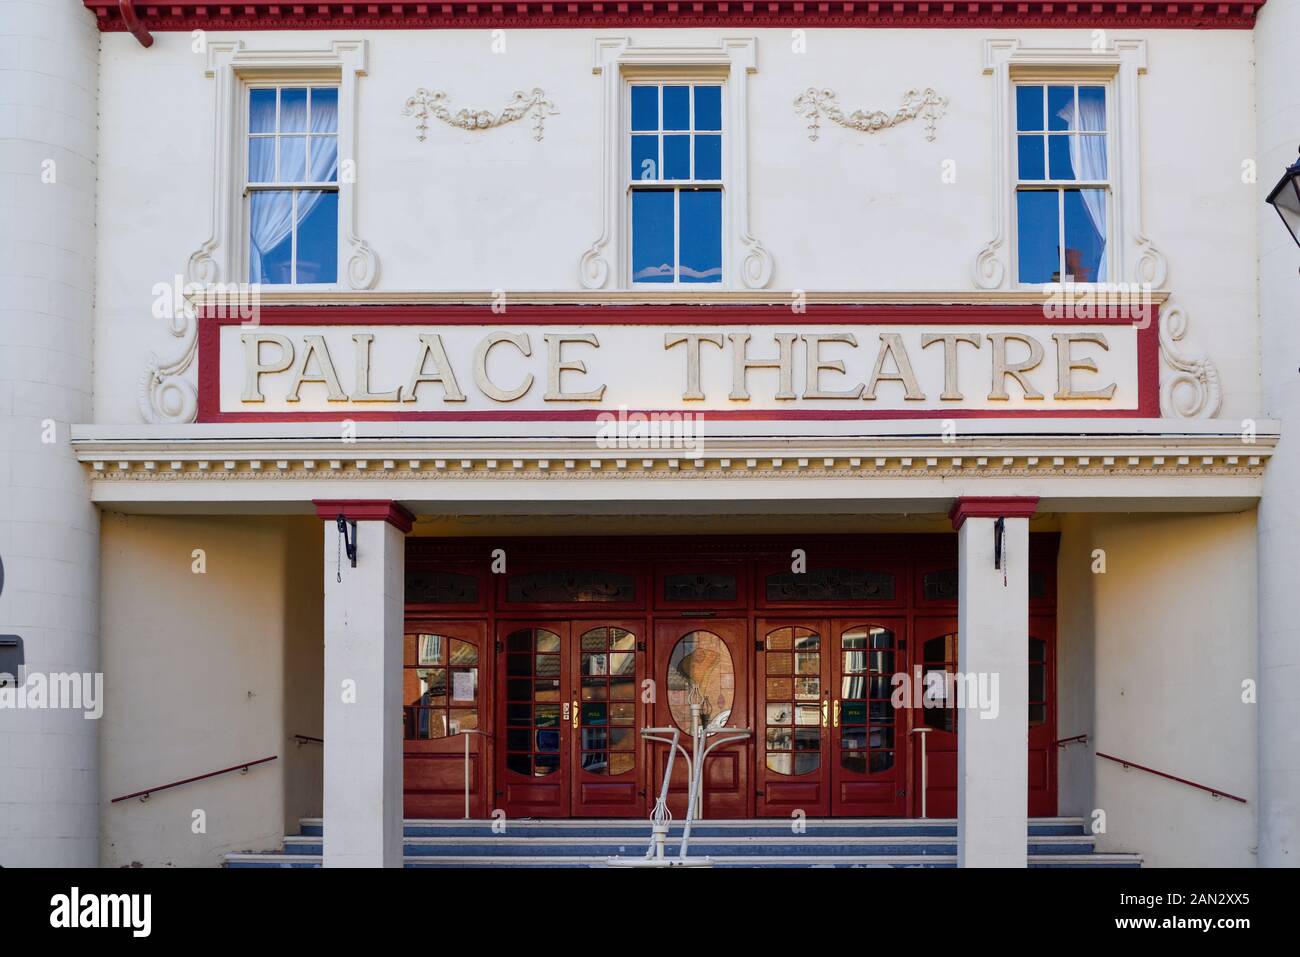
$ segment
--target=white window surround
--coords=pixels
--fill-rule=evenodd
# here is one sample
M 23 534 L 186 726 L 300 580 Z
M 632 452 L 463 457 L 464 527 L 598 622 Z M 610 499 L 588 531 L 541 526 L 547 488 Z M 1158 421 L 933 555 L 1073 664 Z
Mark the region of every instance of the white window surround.
M 1015 207 L 1017 186 L 1014 87 L 1016 82 L 1101 82 L 1107 87 L 1110 188 L 1107 247 L 1109 283 L 1142 283 L 1163 289 L 1167 273 L 1166 259 L 1145 235 L 1142 217 L 1140 166 L 1140 129 L 1137 77 L 1146 71 L 1146 40 L 1116 40 L 1107 48 L 1027 48 L 1017 39 L 985 40 L 984 74 L 994 77 L 994 235 L 975 256 L 973 282 L 980 289 L 1018 288 L 1016 260 Z
M 762 289 L 770 282 L 773 264 L 770 252 L 749 231 L 747 104 L 747 76 L 756 71 L 756 41 L 753 37 L 723 38 L 718 45 L 706 47 L 635 47 L 627 37 L 596 38 L 593 73 L 603 79 L 601 131 L 601 233 L 580 259 L 580 280 L 585 289 L 630 289 L 630 228 L 626 194 L 630 144 L 625 132 L 625 91 L 628 80 L 686 81 L 724 79 L 724 110 L 723 179 L 727 193 L 723 205 L 723 289 Z M 655 288 L 647 284 L 637 284 L 637 290 Z M 700 291 L 720 288 L 712 283 Z
M 214 98 L 212 227 L 209 238 L 189 257 L 186 280 L 202 284 L 248 282 L 247 205 L 243 197 L 246 156 L 247 94 L 249 81 L 271 81 L 282 84 L 319 81 L 338 85 L 339 228 L 337 284 L 326 286 L 287 286 L 278 288 L 372 289 L 378 277 L 378 260 L 369 245 L 356 234 L 354 184 L 343 170 L 356 164 L 355 120 L 357 78 L 367 73 L 367 48 L 365 40 L 334 41 L 326 50 L 249 50 L 239 41 L 209 41 L 205 75 L 216 79 Z

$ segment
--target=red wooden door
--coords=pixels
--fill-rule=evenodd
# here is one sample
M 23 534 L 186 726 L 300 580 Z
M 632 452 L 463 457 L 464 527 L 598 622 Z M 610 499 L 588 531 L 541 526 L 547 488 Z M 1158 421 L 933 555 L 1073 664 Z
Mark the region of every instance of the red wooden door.
M 497 675 L 498 700 L 497 789 L 508 817 L 564 817 L 570 815 L 570 745 L 572 658 L 568 653 L 570 630 L 568 622 L 541 621 L 501 623 Z
M 1028 812 L 1031 817 L 1051 817 L 1057 815 L 1057 766 L 1058 748 L 1055 742 L 1057 732 L 1055 682 L 1055 620 L 1053 616 L 1031 615 L 1029 623 L 1029 657 Z
M 907 671 L 906 622 L 901 618 L 864 618 L 833 621 L 830 647 L 826 656 L 832 670 L 832 737 L 830 750 L 832 811 L 835 815 L 852 817 L 905 816 L 907 808 L 907 712 L 894 707 L 893 674 Z
M 927 770 L 926 815 L 932 818 L 954 818 L 957 814 L 957 711 L 951 707 L 912 707 L 911 729 L 925 728 L 924 759 Z M 957 618 L 952 618 L 916 619 L 913 656 L 920 669 L 921 688 L 915 688 L 917 672 L 914 668 L 910 675 L 910 706 L 921 700 L 926 675 L 932 673 L 957 674 Z M 919 795 L 922 778 L 922 745 L 919 732 L 910 735 L 915 739 L 914 793 Z M 912 813 L 918 817 L 921 813 L 920 799 L 912 802 Z
M 700 696 L 703 721 L 718 719 L 728 726 L 751 728 L 746 671 L 752 665 L 746 649 L 748 629 L 745 620 L 671 620 L 656 621 L 653 678 L 655 682 L 654 726 L 681 728 L 683 744 L 690 750 L 691 715 L 689 699 L 693 691 Z M 751 814 L 751 768 L 753 739 L 722 746 L 713 752 L 706 764 L 703 785 L 702 818 L 743 818 Z M 670 783 L 669 806 L 676 820 L 686 814 L 687 772 L 679 753 Z M 656 798 L 662 785 L 668 754 L 668 746 L 655 744 L 652 749 L 654 773 L 653 786 Z
M 643 817 L 647 812 L 645 789 L 645 765 L 639 731 L 641 724 L 641 686 L 644 679 L 644 624 L 640 621 L 572 622 L 571 627 L 570 673 L 577 676 L 570 691 L 570 729 L 572 736 L 572 812 L 574 816 L 597 817 Z
M 1049 615 L 1033 615 L 1029 619 L 1028 656 L 1029 685 L 1027 810 L 1031 817 L 1055 816 L 1057 812 L 1057 770 L 1055 680 L 1055 618 Z M 928 759 L 927 813 L 929 817 L 955 817 L 957 812 L 957 712 L 950 708 L 927 708 L 913 711 L 913 726 L 931 728 L 926 740 Z M 918 620 L 917 653 L 924 673 L 938 671 L 957 672 L 957 639 L 955 619 Z M 920 770 L 919 756 L 915 779 L 919 788 Z M 920 814 L 919 802 L 913 810 Z
M 487 817 L 486 756 L 491 752 L 483 735 L 469 732 L 485 731 L 490 709 L 486 628 L 483 622 L 422 622 L 417 619 L 408 621 L 404 641 L 404 816 L 416 818 L 463 817 L 465 813 L 465 778 L 469 775 L 471 817 Z
M 827 622 L 815 620 L 787 621 L 760 619 L 757 624 L 755 688 L 757 737 L 755 745 L 757 782 L 756 807 L 759 816 L 789 816 L 798 810 L 811 817 L 826 816 L 830 808 L 830 673 L 833 646 L 829 645 Z

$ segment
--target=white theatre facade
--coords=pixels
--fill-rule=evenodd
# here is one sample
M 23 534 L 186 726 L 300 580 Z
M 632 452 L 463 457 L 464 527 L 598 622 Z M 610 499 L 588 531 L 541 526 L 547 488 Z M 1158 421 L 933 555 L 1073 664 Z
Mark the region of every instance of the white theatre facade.
M 1296 866 L 1300 861 L 1300 514 L 1296 513 L 1300 254 L 1263 198 L 1300 145 L 1300 0 L 1216 4 L 620 3 L 221 5 L 41 0 L 4 11 L 20 136 L 6 142 L 0 413 L 6 417 L 0 535 L 0 657 L 31 675 L 102 674 L 102 718 L 64 707 L 0 707 L 0 865 L 216 866 L 229 851 L 274 847 L 307 816 L 326 820 L 325 865 L 400 865 L 402 818 L 648 818 L 663 781 L 665 752 L 638 729 L 690 725 L 690 704 L 751 736 L 714 759 L 703 785 L 706 817 L 957 818 L 960 864 L 1024 867 L 1029 819 L 1083 817 L 1102 851 L 1138 851 L 1149 866 Z M 910 687 L 933 679 L 964 707 L 940 707 Z

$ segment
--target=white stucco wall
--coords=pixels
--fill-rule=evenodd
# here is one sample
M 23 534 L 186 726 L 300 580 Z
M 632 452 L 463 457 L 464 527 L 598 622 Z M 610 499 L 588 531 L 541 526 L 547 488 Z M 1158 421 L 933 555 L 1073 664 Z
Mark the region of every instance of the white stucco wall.
M 102 721 L 102 865 L 214 866 L 227 851 L 274 849 L 299 816 L 320 813 L 319 745 L 296 746 L 292 734 L 321 735 L 321 572 L 319 523 L 312 519 L 263 519 L 150 517 L 105 513 L 103 520 L 103 654 L 108 706 Z M 272 755 L 279 761 L 190 784 L 138 800 L 109 803 L 115 797 Z M 193 549 L 205 550 L 206 573 L 193 573 Z M 206 814 L 206 833 L 193 833 L 196 810 Z
M 1243 681 L 1256 678 L 1256 515 L 1247 513 L 1198 516 L 1070 516 L 1063 521 L 1059 561 L 1058 646 L 1059 736 L 1088 735 L 1087 745 L 1063 748 L 1059 768 L 1060 812 L 1090 818 L 1094 808 L 1106 811 L 1106 833 L 1098 835 L 1098 850 L 1140 852 L 1149 866 L 1256 866 L 1258 705 L 1242 701 Z M 1095 757 L 1097 750 L 1244 797 L 1246 806 Z M 1105 574 L 1093 573 L 1094 548 L 1105 551 Z
M 788 30 L 739 30 L 757 38 L 757 72 L 749 78 L 749 197 L 752 233 L 774 254 L 774 300 L 787 302 L 789 290 L 972 292 L 974 256 L 994 235 L 993 201 L 1010 189 L 995 171 L 994 77 L 982 74 L 986 38 L 1017 37 L 1027 46 L 1089 48 L 1092 31 L 926 30 L 810 30 L 807 53 L 793 53 Z M 601 232 L 602 82 L 592 74 L 594 32 L 508 30 L 506 53 L 493 56 L 487 31 L 392 31 L 261 32 L 242 38 L 247 49 L 326 48 L 333 39 L 366 37 L 369 72 L 358 81 L 357 225 L 381 261 L 377 290 L 578 290 L 580 257 Z M 1240 165 L 1254 154 L 1252 40 L 1249 31 L 1117 31 L 1115 35 L 1147 40 L 1149 71 L 1140 78 L 1142 183 L 1147 234 L 1169 260 L 1168 285 L 1191 322 L 1184 349 L 1214 358 L 1224 390 L 1223 417 L 1258 414 L 1254 196 Z M 126 34 L 105 34 L 100 75 L 104 108 L 99 218 L 107 236 L 100 259 L 95 421 L 138 422 L 136 384 L 148 350 L 166 354 L 180 346 L 151 313 L 154 283 L 171 281 L 211 233 L 214 85 L 188 34 L 160 33 L 147 51 Z M 793 98 L 810 86 L 834 88 L 844 109 L 896 109 L 905 89 L 932 87 L 951 101 L 931 143 L 920 119 L 871 136 L 823 120 L 820 140 L 809 142 L 806 118 L 794 113 Z M 471 133 L 431 120 L 426 142 L 416 140 L 416 120 L 401 111 L 418 87 L 445 90 L 453 106 L 500 111 L 515 90 L 541 87 L 558 107 L 537 143 L 529 120 Z M 638 45 L 711 45 L 736 30 L 617 30 Z M 941 180 L 950 159 L 955 182 Z M 232 38 L 211 32 L 209 43 Z

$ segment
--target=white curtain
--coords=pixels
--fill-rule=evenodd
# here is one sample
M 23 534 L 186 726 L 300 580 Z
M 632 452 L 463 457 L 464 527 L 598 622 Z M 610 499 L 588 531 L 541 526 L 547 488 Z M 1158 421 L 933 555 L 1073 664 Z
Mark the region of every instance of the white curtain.
M 1106 134 L 1096 135 L 1073 135 L 1069 137 L 1071 160 L 1076 178 L 1083 181 L 1103 181 L 1107 179 Z M 1081 189 L 1080 194 L 1089 218 L 1101 241 L 1102 248 L 1093 282 L 1107 281 L 1106 212 L 1106 192 L 1102 189 Z M 1083 130 L 1105 130 L 1105 102 L 1079 96 L 1079 115 L 1075 115 L 1074 104 L 1069 105 L 1058 114 L 1067 121 L 1069 130 L 1073 133 Z

